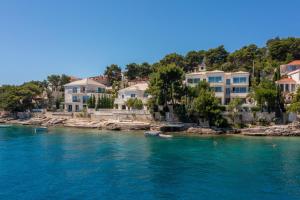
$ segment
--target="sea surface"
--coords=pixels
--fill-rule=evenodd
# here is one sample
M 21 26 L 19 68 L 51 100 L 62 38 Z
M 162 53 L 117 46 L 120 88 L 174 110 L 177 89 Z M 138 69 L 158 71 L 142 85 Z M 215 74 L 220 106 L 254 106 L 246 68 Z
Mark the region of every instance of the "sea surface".
M 32 127 L 18 127 L 0 128 L 0 199 L 105 199 L 173 199 L 228 199 L 232 200 L 255 199 L 300 199 L 300 138 L 292 137 L 259 137 L 225 136 L 206 137 L 200 136 L 191 137 L 178 135 L 170 139 L 166 139 L 151 137 L 144 137 L 142 132 L 108 132 L 96 130 L 69 129 L 63 128 L 50 128 L 48 133 L 35 134 Z

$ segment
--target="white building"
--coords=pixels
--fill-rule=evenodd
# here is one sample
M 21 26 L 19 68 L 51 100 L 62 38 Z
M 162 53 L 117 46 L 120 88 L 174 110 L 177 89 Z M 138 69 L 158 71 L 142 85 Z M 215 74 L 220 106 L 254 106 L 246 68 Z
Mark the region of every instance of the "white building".
M 147 108 L 145 105 L 146 104 L 149 97 L 146 91 L 148 88 L 148 83 L 139 83 L 123 89 L 122 89 L 118 91 L 118 98 L 115 99 L 115 104 L 119 110 L 126 110 L 130 109 L 126 106 L 126 101 L 131 98 L 136 98 L 142 100 L 143 104 L 144 104 L 144 110 L 147 110 Z
M 106 86 L 91 79 L 87 78 L 84 79 L 75 81 L 64 85 L 65 91 L 64 98 L 65 96 L 65 110 L 69 112 L 77 112 L 81 111 L 85 108 L 87 108 L 87 102 L 89 98 L 93 95 L 97 98 L 100 96 L 104 95 L 106 90 Z
M 249 73 L 241 71 L 237 72 L 226 72 L 218 70 L 212 71 L 205 71 L 205 68 L 202 67 L 198 72 L 194 72 L 186 74 L 186 84 L 190 86 L 195 86 L 201 81 L 207 81 L 210 85 L 210 87 L 214 90 L 216 98 L 219 98 L 222 104 L 228 104 L 231 99 L 238 98 L 245 100 L 249 92 Z

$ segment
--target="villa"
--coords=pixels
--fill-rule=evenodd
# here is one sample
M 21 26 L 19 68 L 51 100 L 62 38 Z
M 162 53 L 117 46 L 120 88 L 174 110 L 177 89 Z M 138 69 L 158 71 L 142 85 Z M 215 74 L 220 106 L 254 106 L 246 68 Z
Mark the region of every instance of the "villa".
M 206 71 L 205 65 L 201 64 L 199 67 L 198 71 L 186 74 L 185 81 L 188 86 L 195 86 L 201 81 L 207 81 L 210 85 L 210 87 L 215 91 L 215 96 L 219 99 L 221 104 L 228 104 L 231 100 L 235 98 L 239 98 L 245 101 L 249 93 L 249 73 L 244 71 L 234 72 L 226 72 L 218 70 L 210 71 Z
M 105 95 L 106 90 L 106 86 L 94 80 L 87 78 L 84 79 L 75 81 L 64 85 L 65 91 L 64 98 L 65 96 L 65 111 L 72 112 L 77 112 L 81 111 L 86 108 L 87 108 L 87 102 L 89 98 L 93 95 L 96 97 Z
M 129 110 L 129 109 L 126 104 L 126 101 L 131 98 L 134 98 L 141 99 L 144 105 L 143 110 L 147 110 L 147 108 L 145 105 L 146 104 L 149 97 L 146 91 L 148 88 L 148 83 L 144 82 L 145 83 L 139 83 L 126 88 L 122 89 L 118 91 L 118 98 L 116 98 L 114 103 L 119 110 Z

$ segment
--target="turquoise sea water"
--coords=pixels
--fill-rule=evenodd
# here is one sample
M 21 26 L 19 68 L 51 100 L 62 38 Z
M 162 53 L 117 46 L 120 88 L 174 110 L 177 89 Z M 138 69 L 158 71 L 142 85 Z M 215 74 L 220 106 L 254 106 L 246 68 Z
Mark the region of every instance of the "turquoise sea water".
M 300 199 L 300 138 L 252 137 L 230 136 L 208 137 L 186 137 L 178 136 L 171 139 L 151 138 L 145 138 L 142 133 L 108 132 L 89 130 L 63 129 L 50 129 L 49 133 L 39 134 L 34 134 L 31 127 L 15 127 L 11 128 L 0 128 L 0 199 L 141 199 L 238 199 Z

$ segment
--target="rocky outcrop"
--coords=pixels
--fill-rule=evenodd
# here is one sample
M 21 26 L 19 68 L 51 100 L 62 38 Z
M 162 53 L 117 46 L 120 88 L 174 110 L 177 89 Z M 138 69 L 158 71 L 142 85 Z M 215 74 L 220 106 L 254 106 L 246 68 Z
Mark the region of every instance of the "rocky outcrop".
M 187 133 L 196 134 L 214 135 L 216 135 L 224 133 L 223 131 L 219 130 L 215 130 L 210 128 L 194 127 L 190 127 L 189 129 L 188 127 Z
M 140 122 L 129 121 L 124 122 L 116 121 L 107 121 L 109 122 L 104 122 L 101 127 L 102 129 L 109 130 L 149 130 L 150 128 L 150 123 Z
M 298 122 L 293 122 L 293 123 L 286 125 L 277 125 L 266 127 L 259 127 L 243 129 L 241 131 L 243 135 L 252 136 L 300 136 L 300 123 Z

